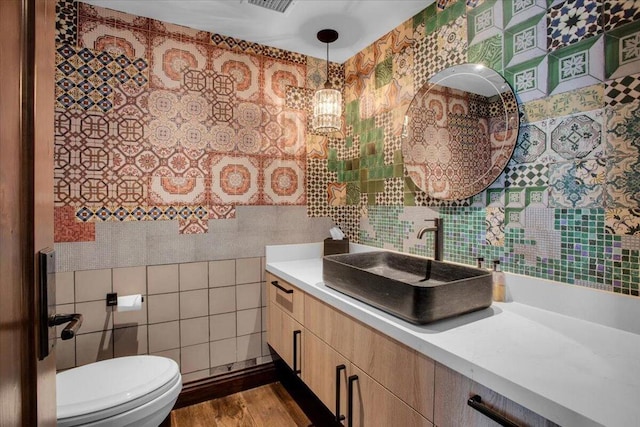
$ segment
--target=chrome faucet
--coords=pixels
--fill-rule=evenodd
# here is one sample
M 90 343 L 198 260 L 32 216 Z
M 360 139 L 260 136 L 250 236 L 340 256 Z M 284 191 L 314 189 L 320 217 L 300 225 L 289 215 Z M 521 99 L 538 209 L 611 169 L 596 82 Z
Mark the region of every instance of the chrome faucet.
M 418 239 L 422 239 L 422 238 L 426 232 L 434 232 L 434 259 L 438 261 L 442 261 L 443 253 L 443 243 L 444 239 L 443 220 L 440 218 L 436 218 L 432 219 L 428 219 L 425 221 L 434 221 L 434 227 L 424 227 L 419 230 L 417 235 Z

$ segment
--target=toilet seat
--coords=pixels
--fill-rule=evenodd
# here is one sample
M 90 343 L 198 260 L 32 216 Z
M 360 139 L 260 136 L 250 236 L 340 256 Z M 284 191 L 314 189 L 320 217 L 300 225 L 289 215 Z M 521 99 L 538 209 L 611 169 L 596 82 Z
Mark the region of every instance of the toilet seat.
M 150 414 L 155 410 L 155 406 L 173 405 L 182 387 L 181 377 L 178 366 L 172 359 L 154 356 L 129 356 L 101 361 L 59 373 L 56 378 L 57 398 L 57 412 L 58 426 L 90 425 L 106 418 L 114 422 L 130 412 L 147 410 Z M 109 424 L 114 425 L 125 425 L 121 423 Z

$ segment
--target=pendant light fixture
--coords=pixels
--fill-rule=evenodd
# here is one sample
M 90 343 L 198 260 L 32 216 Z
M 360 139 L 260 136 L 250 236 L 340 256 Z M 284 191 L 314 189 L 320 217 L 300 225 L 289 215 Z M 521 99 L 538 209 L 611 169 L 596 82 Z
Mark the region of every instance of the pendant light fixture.
M 316 90 L 313 100 L 313 112 L 312 127 L 314 131 L 322 133 L 327 133 L 341 130 L 341 116 L 342 96 L 339 90 L 331 88 L 329 81 L 329 44 L 338 39 L 338 32 L 332 29 L 322 29 L 317 34 L 318 40 L 326 44 L 327 48 L 327 60 L 326 64 L 327 70 L 327 78 L 323 89 Z

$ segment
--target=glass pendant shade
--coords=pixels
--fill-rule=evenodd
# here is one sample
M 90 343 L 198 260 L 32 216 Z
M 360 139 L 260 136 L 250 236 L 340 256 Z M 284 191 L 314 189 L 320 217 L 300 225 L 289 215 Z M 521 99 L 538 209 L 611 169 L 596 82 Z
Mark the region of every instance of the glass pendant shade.
M 335 89 L 326 88 L 315 91 L 313 101 L 313 115 L 312 126 L 315 131 L 323 133 L 337 131 L 341 129 L 341 112 L 342 101 L 341 92 Z

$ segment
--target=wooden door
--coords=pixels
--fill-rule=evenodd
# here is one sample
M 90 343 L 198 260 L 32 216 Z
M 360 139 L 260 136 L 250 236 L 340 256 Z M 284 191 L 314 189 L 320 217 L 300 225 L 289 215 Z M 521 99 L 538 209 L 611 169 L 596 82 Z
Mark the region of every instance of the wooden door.
M 55 425 L 56 416 L 55 395 L 55 353 L 40 363 L 37 359 L 36 330 L 39 320 L 36 315 L 37 297 L 36 252 L 45 247 L 53 247 L 53 127 L 55 28 L 55 0 L 1 0 L 0 5 L 0 27 L 4 36 L 0 48 L 0 160 L 0 342 L 0 426 L 44 426 Z

